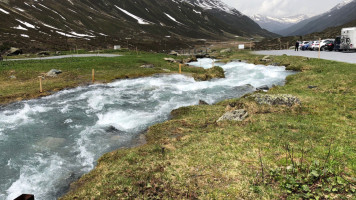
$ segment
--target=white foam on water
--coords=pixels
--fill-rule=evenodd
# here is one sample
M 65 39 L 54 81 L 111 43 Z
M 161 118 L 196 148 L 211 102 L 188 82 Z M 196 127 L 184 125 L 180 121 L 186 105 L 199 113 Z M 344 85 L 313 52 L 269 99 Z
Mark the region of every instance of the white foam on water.
M 70 173 L 67 171 L 65 166 L 69 164 L 65 162 L 66 161 L 55 155 L 50 156 L 50 159 L 44 160 L 41 155 L 37 154 L 36 156 L 27 162 L 28 164 L 21 167 L 20 177 L 14 182 L 11 185 L 7 190 L 7 200 L 12 200 L 24 193 L 29 193 L 36 194 L 39 198 L 37 199 L 56 199 L 47 194 L 55 193 L 58 183 L 57 181 L 65 174 Z
M 37 199 L 50 199 L 59 184 L 63 183 L 63 177 L 69 174 L 68 163 L 75 167 L 77 174 L 87 173 L 94 168 L 96 160 L 104 153 L 120 146 L 109 146 L 123 142 L 130 143 L 130 137 L 141 132 L 151 125 L 168 119 L 170 111 L 180 107 L 198 104 L 199 99 L 212 103 L 228 97 L 233 98 L 234 87 L 250 84 L 255 87 L 283 83 L 285 77 L 291 73 L 285 71 L 285 67 L 265 66 L 259 66 L 238 62 L 223 64 L 211 59 L 201 59 L 190 65 L 210 68 L 214 62 L 225 70 L 226 79 L 216 79 L 209 81 L 196 82 L 193 78 L 180 75 L 168 75 L 122 80 L 107 84 L 99 84 L 62 91 L 50 96 L 41 99 L 24 102 L 21 109 L 11 109 L 0 112 L 0 141 L 4 133 L 11 139 L 11 133 L 21 132 L 23 127 L 37 128 L 37 131 L 45 130 L 34 138 L 34 143 L 48 137 L 59 137 L 65 139 L 69 144 L 63 147 L 53 156 L 44 155 L 33 153 L 28 164 L 21 166 L 14 156 L 10 158 L 13 170 L 20 169 L 10 181 L 9 188 L 2 188 L 0 182 L 0 199 L 5 195 L 11 199 L 22 193 L 34 193 Z M 40 114 L 48 116 L 42 118 L 39 122 Z M 54 128 L 49 130 L 44 124 Z M 112 141 L 113 137 L 120 140 Z M 48 154 L 53 154 L 53 148 Z M 12 141 L 18 142 L 15 137 Z M 13 127 L 10 131 L 8 127 Z

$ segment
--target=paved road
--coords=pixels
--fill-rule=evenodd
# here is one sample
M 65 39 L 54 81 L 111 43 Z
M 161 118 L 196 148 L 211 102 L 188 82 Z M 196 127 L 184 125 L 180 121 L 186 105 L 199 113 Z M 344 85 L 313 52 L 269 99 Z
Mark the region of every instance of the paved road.
M 44 57 L 32 58 L 14 59 L 9 59 L 6 61 L 15 61 L 32 60 L 45 60 L 60 59 L 64 58 L 81 57 L 117 57 L 122 55 L 110 54 L 75 54 L 73 55 L 68 55 L 56 56 Z
M 337 61 L 349 63 L 356 63 L 356 53 L 354 52 L 349 53 L 335 52 L 322 51 L 321 54 L 321 58 L 323 59 Z M 254 53 L 261 55 L 282 55 L 284 54 L 294 56 L 300 56 L 314 58 L 318 58 L 318 52 L 316 51 L 299 51 L 297 52 L 293 50 L 273 50 L 271 51 L 257 51 Z

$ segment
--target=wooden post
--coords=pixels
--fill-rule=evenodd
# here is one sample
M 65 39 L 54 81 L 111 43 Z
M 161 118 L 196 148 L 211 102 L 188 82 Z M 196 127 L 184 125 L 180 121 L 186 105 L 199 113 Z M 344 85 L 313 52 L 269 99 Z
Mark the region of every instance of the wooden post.
M 181 75 L 182 71 L 182 64 L 179 64 L 179 72 Z
M 39 76 L 40 89 L 40 93 L 44 92 L 43 91 L 42 82 L 42 76 Z
M 96 82 L 95 81 L 95 71 L 96 70 L 92 69 L 92 83 Z
M 319 60 L 320 58 L 321 54 L 320 56 L 321 52 L 320 53 L 321 49 L 321 38 L 319 38 L 319 47 L 318 56 Z

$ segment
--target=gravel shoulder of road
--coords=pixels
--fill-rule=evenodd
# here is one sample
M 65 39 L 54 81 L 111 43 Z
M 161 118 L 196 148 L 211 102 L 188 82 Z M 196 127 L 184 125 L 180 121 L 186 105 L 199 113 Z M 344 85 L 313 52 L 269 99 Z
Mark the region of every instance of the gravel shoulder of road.
M 320 54 L 320 58 L 323 59 L 328 60 L 337 61 L 356 64 L 356 52 L 346 52 L 348 53 L 340 52 L 336 52 L 322 51 Z M 256 51 L 253 53 L 260 55 L 276 55 L 276 56 L 285 54 L 291 56 L 299 56 L 313 58 L 318 58 L 318 51 L 304 51 L 284 50 L 270 50 L 266 51 Z

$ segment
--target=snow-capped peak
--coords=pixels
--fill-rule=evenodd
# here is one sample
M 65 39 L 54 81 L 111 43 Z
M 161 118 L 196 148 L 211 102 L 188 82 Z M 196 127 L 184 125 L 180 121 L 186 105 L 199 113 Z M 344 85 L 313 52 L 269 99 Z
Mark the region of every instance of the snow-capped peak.
M 282 18 L 268 16 L 258 15 L 254 15 L 250 17 L 256 22 L 261 23 L 276 22 L 284 24 L 295 24 L 299 22 L 308 18 L 309 18 L 309 16 L 302 14 L 301 15 L 297 15 L 288 17 L 280 17 Z
M 354 1 L 356 0 L 346 0 L 344 1 L 343 2 L 338 4 L 335 8 L 335 9 L 339 9 L 345 6 Z

